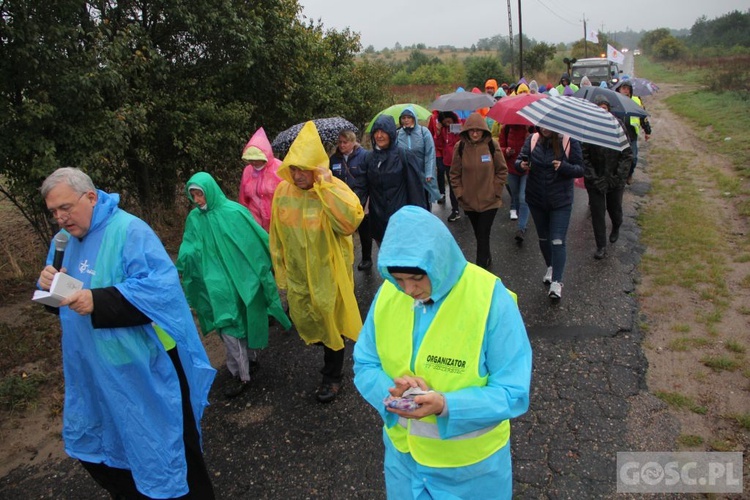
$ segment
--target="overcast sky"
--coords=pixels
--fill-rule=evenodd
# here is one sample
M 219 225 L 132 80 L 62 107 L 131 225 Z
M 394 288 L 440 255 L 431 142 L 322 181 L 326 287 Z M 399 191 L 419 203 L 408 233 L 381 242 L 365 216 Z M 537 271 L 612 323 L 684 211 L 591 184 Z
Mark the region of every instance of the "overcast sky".
M 508 36 L 507 0 L 373 0 L 299 0 L 303 15 L 316 20 L 321 19 L 325 27 L 340 30 L 347 27 L 360 34 L 363 49 L 372 44 L 377 51 L 387 47 L 392 48 L 397 41 L 403 46 L 423 43 L 428 46 L 449 45 L 457 47 L 469 47 L 480 39 L 499 35 Z M 748 0 L 522 0 L 523 35 L 533 39 L 550 43 L 571 42 L 584 37 L 583 20 L 585 15 L 588 28 L 606 32 L 630 29 L 636 32 L 664 27 L 676 29 L 690 28 L 698 18 L 704 15 L 710 20 L 736 10 L 746 12 L 750 7 Z M 518 0 L 511 0 L 514 36 L 518 33 Z

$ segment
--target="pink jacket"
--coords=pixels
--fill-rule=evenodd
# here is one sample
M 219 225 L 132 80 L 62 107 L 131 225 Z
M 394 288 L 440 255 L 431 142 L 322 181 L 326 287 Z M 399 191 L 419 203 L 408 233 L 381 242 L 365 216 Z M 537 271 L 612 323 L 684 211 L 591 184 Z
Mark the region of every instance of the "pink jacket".
M 259 170 L 248 164 L 243 171 L 239 192 L 239 202 L 249 209 L 256 221 L 268 232 L 270 224 L 272 202 L 275 190 L 281 180 L 276 173 L 282 162 L 274 157 L 271 145 L 262 126 L 255 133 L 243 149 L 243 153 L 251 146 L 258 148 L 267 158 L 266 166 Z

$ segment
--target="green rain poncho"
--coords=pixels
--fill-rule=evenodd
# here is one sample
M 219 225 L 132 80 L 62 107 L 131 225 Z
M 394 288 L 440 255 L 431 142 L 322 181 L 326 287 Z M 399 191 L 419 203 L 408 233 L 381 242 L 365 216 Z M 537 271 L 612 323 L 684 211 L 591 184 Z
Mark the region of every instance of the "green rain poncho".
M 184 290 L 190 305 L 197 313 L 202 331 L 205 335 L 214 330 L 238 338 L 246 338 L 249 348 L 265 348 L 268 343 L 268 315 L 275 317 L 285 330 L 291 327 L 290 319 L 284 313 L 273 276 L 267 233 L 257 224 L 248 210 L 240 204 L 227 199 L 211 175 L 202 171 L 192 176 L 185 188 L 189 199 L 194 202 L 189 190 L 189 186 L 198 186 L 203 190 L 206 200 L 205 208 L 196 207 L 189 213 L 177 262 L 177 267 L 182 276 Z

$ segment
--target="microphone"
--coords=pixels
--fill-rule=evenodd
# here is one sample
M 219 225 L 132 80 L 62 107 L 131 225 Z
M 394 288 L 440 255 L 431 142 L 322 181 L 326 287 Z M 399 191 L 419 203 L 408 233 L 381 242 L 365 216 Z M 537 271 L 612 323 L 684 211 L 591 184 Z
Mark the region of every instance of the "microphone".
M 58 232 L 58 234 L 54 237 L 53 242 L 55 247 L 55 251 L 53 261 L 53 267 L 59 271 L 62 267 L 62 263 L 64 255 L 64 252 L 69 240 L 68 234 L 63 232 Z

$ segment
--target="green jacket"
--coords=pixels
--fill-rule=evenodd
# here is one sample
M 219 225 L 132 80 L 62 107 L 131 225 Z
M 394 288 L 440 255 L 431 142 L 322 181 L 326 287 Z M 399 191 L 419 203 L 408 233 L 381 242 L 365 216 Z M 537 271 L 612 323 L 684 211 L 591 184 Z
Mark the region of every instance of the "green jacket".
M 257 224 L 248 210 L 238 203 L 228 200 L 211 175 L 203 171 L 192 176 L 186 185 L 186 193 L 191 202 L 195 203 L 189 191 L 189 186 L 199 186 L 205 194 L 206 204 L 204 208 L 196 207 L 189 213 L 177 261 L 177 267 L 182 276 L 183 285 L 189 304 L 197 313 L 202 332 L 206 334 L 214 330 L 239 338 L 245 338 L 249 348 L 262 348 L 268 345 L 268 316 L 274 316 L 285 329 L 291 328 L 291 322 L 283 310 L 273 275 L 267 233 Z

